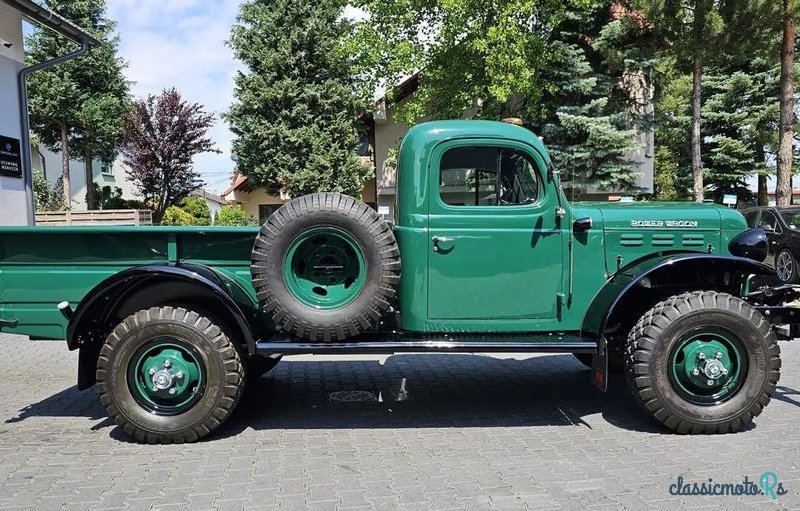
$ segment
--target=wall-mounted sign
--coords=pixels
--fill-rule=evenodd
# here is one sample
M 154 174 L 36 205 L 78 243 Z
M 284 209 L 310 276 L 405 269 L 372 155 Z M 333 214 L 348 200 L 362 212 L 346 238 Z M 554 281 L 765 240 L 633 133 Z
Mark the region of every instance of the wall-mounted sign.
M 0 135 L 0 175 L 9 177 L 22 178 L 22 169 L 20 145 L 20 140 Z

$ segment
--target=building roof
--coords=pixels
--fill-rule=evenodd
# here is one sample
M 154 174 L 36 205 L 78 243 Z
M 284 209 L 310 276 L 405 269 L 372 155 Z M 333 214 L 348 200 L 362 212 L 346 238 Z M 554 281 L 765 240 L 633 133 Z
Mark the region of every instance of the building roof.
M 237 171 L 234 171 L 234 175 L 232 183 L 222 194 L 222 197 L 226 197 L 230 193 L 234 191 L 241 191 L 250 192 L 255 188 L 248 182 L 248 177 L 242 174 Z
M 221 196 L 216 193 L 210 191 L 202 188 L 193 191 L 191 195 L 196 197 L 205 199 L 209 201 L 214 202 L 221 205 L 226 205 L 227 201 Z
M 18 11 L 26 18 L 32 22 L 43 26 L 79 43 L 86 43 L 90 46 L 99 46 L 100 42 L 84 30 L 65 18 L 61 16 L 32 0 L 0 0 Z

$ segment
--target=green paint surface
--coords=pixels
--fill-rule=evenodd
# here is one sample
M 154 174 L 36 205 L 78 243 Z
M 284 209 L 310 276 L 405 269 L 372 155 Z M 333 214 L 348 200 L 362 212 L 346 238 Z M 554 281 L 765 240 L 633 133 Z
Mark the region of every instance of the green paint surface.
M 590 303 L 618 269 L 649 255 L 692 252 L 726 255 L 728 241 L 747 227 L 741 214 L 718 205 L 688 203 L 570 203 L 562 196 L 563 217 L 558 215 L 559 201 L 558 180 L 547 173 L 552 161 L 540 139 L 529 130 L 506 123 L 464 120 L 423 123 L 412 128 L 404 138 L 399 150 L 395 233 L 401 250 L 402 266 L 399 293 L 402 326 L 405 330 L 424 332 L 543 332 L 580 330 Z M 47 338 L 64 338 L 66 322 L 55 306 L 65 299 L 76 307 L 95 285 L 125 268 L 156 263 L 189 263 L 212 267 L 232 297 L 250 311 L 256 307 L 249 271 L 251 248 L 257 227 L 1 227 L 0 232 L 0 319 L 19 321 L 19 326 L 5 331 Z M 461 207 L 444 204 L 438 194 L 440 156 L 447 147 L 493 145 L 521 152 L 534 164 L 539 183 L 539 195 L 535 203 L 513 206 Z M 338 236 L 326 246 L 344 273 L 329 276 L 326 288 L 330 301 L 314 298 L 314 278 L 297 278 L 293 289 L 298 298 L 319 307 L 335 308 L 350 301 L 363 284 L 362 257 L 349 236 Z M 290 258 L 317 258 L 318 248 L 300 240 Z M 572 232 L 574 219 L 591 217 L 593 227 L 585 233 Z M 268 335 L 272 326 L 268 319 L 256 314 L 254 329 Z M 433 237 L 445 240 L 436 252 Z

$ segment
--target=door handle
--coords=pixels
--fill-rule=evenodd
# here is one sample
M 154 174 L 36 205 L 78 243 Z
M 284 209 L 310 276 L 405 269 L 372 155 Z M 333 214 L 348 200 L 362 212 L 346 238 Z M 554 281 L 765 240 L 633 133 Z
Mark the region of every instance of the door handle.
M 432 236 L 433 247 L 433 251 L 438 252 L 441 250 L 448 250 L 452 249 L 455 239 L 453 238 L 442 236 Z

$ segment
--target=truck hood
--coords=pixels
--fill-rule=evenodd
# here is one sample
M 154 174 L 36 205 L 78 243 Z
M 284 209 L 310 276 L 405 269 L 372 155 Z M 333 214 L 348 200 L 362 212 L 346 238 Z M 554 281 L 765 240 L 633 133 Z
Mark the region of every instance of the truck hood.
M 729 239 L 746 229 L 746 223 L 742 215 L 736 211 L 716 204 L 685 202 L 636 202 L 630 203 L 580 202 L 575 204 L 574 211 L 575 218 L 592 217 L 594 229 L 602 229 L 607 272 L 613 272 L 637 259 L 661 252 L 674 251 L 710 252 L 717 254 L 728 254 L 727 246 Z

